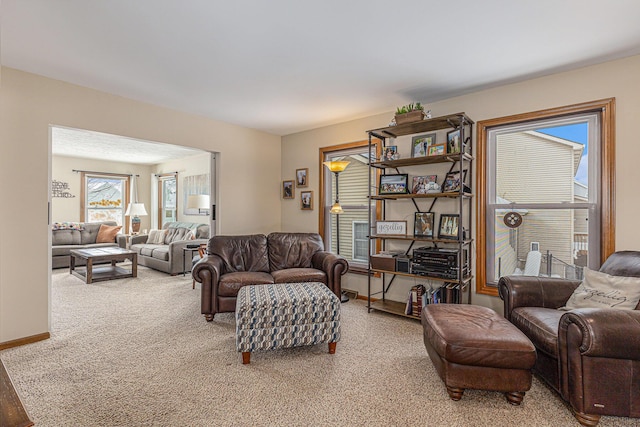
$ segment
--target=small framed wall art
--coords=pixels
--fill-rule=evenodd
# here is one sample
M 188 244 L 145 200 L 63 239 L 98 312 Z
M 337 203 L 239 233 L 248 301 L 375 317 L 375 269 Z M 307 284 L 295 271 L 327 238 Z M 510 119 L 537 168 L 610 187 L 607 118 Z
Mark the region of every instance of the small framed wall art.
M 430 146 L 434 145 L 436 141 L 436 133 L 432 133 L 430 134 L 420 135 L 412 137 L 412 157 L 422 157 L 426 156 Z
M 301 210 L 313 210 L 313 191 L 302 191 L 301 194 Z
M 460 153 L 460 140 L 461 134 L 459 129 L 447 132 L 447 146 L 446 153 L 451 154 Z
M 427 154 L 429 156 L 445 155 L 445 144 L 436 144 L 429 146 Z
M 415 212 L 414 231 L 414 237 L 423 237 L 432 238 L 433 236 L 434 222 L 435 214 L 431 212 Z
M 294 181 L 292 180 L 284 180 L 282 186 L 282 198 L 285 199 L 294 199 L 295 195 L 294 190 Z
M 406 235 L 407 221 L 376 221 L 376 235 L 394 235 L 398 236 L 402 235 Z
M 379 188 L 378 194 L 382 195 L 389 194 L 404 194 L 408 192 L 408 174 L 383 174 L 385 175 L 380 175 Z
M 308 185 L 308 168 L 303 168 L 299 169 L 296 169 L 296 187 L 307 187 Z
M 439 229 L 438 238 L 443 239 L 450 239 L 457 240 L 459 237 L 459 214 L 442 214 L 440 217 L 440 222 Z

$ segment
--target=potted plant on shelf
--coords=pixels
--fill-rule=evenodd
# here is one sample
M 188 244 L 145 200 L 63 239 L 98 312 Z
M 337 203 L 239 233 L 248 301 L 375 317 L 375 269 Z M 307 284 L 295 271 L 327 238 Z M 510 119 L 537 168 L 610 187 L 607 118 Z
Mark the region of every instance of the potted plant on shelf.
M 395 116 L 395 121 L 397 125 L 419 121 L 423 120 L 425 116 L 424 109 L 420 102 L 412 103 L 397 108 Z

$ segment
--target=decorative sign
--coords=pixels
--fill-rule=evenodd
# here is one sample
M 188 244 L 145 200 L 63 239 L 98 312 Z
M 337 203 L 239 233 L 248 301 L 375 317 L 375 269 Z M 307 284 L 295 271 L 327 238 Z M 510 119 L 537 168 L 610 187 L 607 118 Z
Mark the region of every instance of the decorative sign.
M 511 212 L 506 213 L 503 220 L 505 225 L 510 228 L 516 228 L 520 226 L 522 224 L 523 220 L 522 216 L 519 213 L 511 211 Z
M 381 235 L 406 235 L 407 231 L 407 221 L 378 221 L 376 225 L 376 234 Z
M 52 193 L 52 197 L 61 198 L 75 198 L 75 196 L 69 192 L 69 183 L 55 180 L 52 180 L 52 187 L 51 191 Z

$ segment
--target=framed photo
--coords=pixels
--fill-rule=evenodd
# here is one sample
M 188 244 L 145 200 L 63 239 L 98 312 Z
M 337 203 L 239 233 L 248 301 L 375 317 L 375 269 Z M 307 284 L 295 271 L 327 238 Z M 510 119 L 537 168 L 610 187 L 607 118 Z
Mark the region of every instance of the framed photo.
M 413 177 L 413 183 L 411 193 L 416 194 L 427 194 L 428 186 L 429 183 L 437 181 L 437 175 L 428 175 L 426 176 L 417 176 Z
M 461 133 L 459 129 L 457 130 L 451 131 L 447 133 L 447 146 L 446 153 L 449 154 L 459 153 L 461 145 L 460 143 Z
M 378 194 L 382 195 L 385 194 L 404 194 L 408 192 L 408 174 L 386 174 L 380 176 L 379 189 Z
M 427 155 L 430 156 L 444 155 L 445 153 L 445 144 L 435 144 L 430 146 L 429 146 Z
M 397 147 L 397 146 L 393 145 L 395 146 L 390 146 L 384 147 L 384 149 L 383 158 L 380 160 L 383 161 L 394 160 L 398 158 Z
M 313 191 L 302 191 L 301 194 L 301 210 L 313 210 Z
M 442 214 L 440 217 L 440 221 L 438 237 L 441 239 L 452 239 L 457 240 L 459 236 L 459 214 Z
M 427 155 L 427 151 L 431 145 L 435 144 L 436 138 L 436 133 L 432 133 L 430 134 L 420 135 L 412 137 L 412 157 L 422 157 Z
M 377 221 L 376 226 L 376 234 L 381 235 L 406 235 L 407 221 Z
M 435 214 L 431 212 L 415 212 L 414 229 L 414 237 L 427 237 L 432 238 L 433 236 L 434 222 Z
M 460 190 L 460 186 L 466 179 L 466 175 L 467 171 L 466 169 L 462 171 L 462 181 L 461 178 L 460 171 L 456 171 L 447 173 L 445 180 L 442 186 L 442 192 L 456 192 Z M 466 184 L 465 187 L 466 190 Z
M 304 168 L 300 169 L 296 169 L 296 187 L 307 187 L 308 185 L 308 168 Z
M 284 180 L 282 186 L 282 198 L 285 199 L 294 199 L 294 181 L 292 180 Z

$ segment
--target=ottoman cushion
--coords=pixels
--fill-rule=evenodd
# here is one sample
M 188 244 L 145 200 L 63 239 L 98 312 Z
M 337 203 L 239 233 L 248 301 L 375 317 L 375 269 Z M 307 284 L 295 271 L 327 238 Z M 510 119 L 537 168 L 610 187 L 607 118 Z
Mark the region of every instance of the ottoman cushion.
M 423 320 L 425 341 L 428 340 L 439 355 L 450 362 L 462 365 L 467 365 L 502 368 L 530 369 L 536 361 L 535 347 L 522 332 L 505 319 L 489 308 L 479 306 L 450 304 L 434 304 L 426 307 L 422 314 Z
M 306 283 L 293 283 L 254 285 L 245 286 L 239 290 L 236 305 L 236 343 L 238 352 L 252 352 L 258 350 L 267 350 L 340 341 L 340 300 L 325 284 L 314 282 Z

